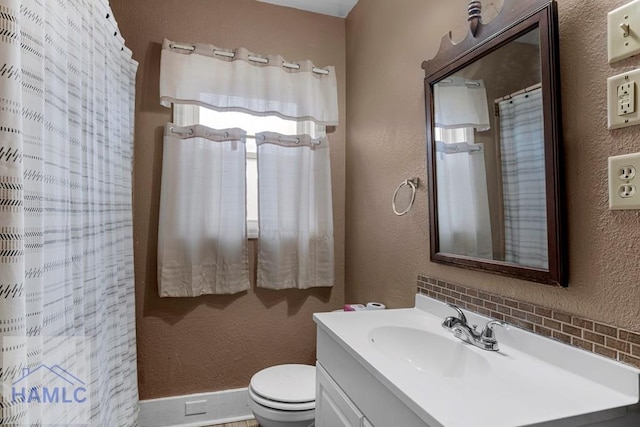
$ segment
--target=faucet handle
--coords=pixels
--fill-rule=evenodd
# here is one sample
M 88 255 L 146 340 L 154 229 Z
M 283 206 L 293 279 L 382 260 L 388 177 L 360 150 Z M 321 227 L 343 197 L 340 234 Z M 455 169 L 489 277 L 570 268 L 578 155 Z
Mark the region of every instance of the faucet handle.
M 467 320 L 465 315 L 461 309 L 457 306 L 453 304 L 449 303 L 447 303 L 447 305 L 456 311 L 458 315 L 458 319 L 464 324 L 467 324 Z
M 497 320 L 493 320 L 488 322 L 485 326 L 481 334 L 481 338 L 486 341 L 495 341 L 495 337 L 494 326 L 498 326 L 506 328 L 508 327 L 508 323 L 501 321 Z

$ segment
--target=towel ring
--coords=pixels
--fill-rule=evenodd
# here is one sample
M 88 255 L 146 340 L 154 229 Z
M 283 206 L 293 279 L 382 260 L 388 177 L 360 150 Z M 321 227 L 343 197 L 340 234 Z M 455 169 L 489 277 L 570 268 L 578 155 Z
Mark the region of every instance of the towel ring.
M 412 179 L 408 179 L 402 182 L 396 189 L 393 196 L 392 201 L 392 206 L 394 213 L 398 216 L 404 215 L 410 211 L 413 206 L 415 199 L 417 189 L 419 185 L 419 178 L 414 178 Z M 404 211 L 398 212 L 396 205 L 396 199 L 400 189 L 406 185 L 411 187 L 412 192 L 411 199 L 407 207 Z

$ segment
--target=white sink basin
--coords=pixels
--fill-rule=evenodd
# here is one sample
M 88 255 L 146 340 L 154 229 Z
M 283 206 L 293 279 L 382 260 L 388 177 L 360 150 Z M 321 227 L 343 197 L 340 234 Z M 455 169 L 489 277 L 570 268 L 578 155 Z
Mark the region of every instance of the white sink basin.
M 491 370 L 491 366 L 485 358 L 467 344 L 456 338 L 443 337 L 424 330 L 406 327 L 390 326 L 383 326 L 372 329 L 368 335 L 368 339 L 374 348 L 392 360 L 406 362 L 406 366 L 429 375 L 435 375 L 448 378 L 467 378 L 475 376 L 481 376 L 489 374 Z
M 640 426 L 640 416 L 630 415 L 640 406 L 640 371 L 613 361 L 518 328 L 498 329 L 497 336 L 501 351 L 486 351 L 458 339 L 440 326 L 443 318 L 453 315 L 451 307 L 422 295 L 417 295 L 415 308 L 373 311 L 322 313 L 314 314 L 319 330 L 318 361 L 373 425 L 431 426 L 436 427 L 504 427 L 527 426 L 564 427 L 582 426 L 615 427 Z M 390 413 L 386 404 L 389 393 L 414 414 L 422 421 L 417 423 L 393 423 L 397 413 Z M 470 324 L 484 325 L 489 319 L 470 312 L 464 312 Z M 627 415 L 634 418 L 627 423 Z

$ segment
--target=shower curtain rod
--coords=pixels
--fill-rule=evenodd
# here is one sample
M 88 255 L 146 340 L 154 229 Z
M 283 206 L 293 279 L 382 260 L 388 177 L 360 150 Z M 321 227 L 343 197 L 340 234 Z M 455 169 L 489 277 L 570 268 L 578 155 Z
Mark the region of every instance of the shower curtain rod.
M 494 101 L 496 104 L 505 100 L 509 100 L 518 95 L 530 92 L 537 89 L 542 87 L 542 83 L 538 83 L 533 85 L 504 96 L 496 99 Z
M 192 45 L 185 45 L 171 44 L 169 48 L 174 49 L 185 50 L 191 52 L 195 51 L 196 47 Z M 236 53 L 226 51 L 218 50 L 213 49 L 213 55 L 221 56 L 229 58 L 234 58 Z M 251 61 L 263 64 L 268 64 L 270 59 L 257 56 L 248 55 L 247 59 Z M 285 62 L 283 60 L 282 65 L 283 67 L 296 70 L 300 70 L 300 65 L 295 63 Z M 314 67 L 311 71 L 317 74 L 326 75 L 330 74 L 329 70 Z

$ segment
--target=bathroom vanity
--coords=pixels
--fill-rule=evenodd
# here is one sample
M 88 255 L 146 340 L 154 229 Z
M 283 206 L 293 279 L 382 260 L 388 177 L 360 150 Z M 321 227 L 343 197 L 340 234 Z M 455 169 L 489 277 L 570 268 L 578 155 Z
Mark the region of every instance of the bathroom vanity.
M 614 361 L 514 327 L 495 331 L 500 351 L 486 351 L 462 341 L 440 325 L 444 318 L 456 314 L 448 305 L 422 295 L 417 295 L 415 308 L 378 311 L 316 313 L 317 339 L 316 427 L 356 426 L 503 427 L 528 426 L 573 426 L 630 427 L 639 425 L 640 371 Z M 482 326 L 491 319 L 464 311 L 470 323 Z

